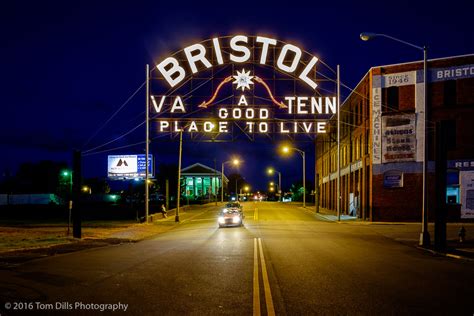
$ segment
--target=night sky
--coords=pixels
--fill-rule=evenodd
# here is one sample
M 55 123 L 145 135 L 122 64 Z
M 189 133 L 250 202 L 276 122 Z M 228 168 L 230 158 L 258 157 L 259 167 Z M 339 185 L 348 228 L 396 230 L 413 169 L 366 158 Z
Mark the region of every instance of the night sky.
M 472 25 L 473 1 L 451 1 L 438 5 L 433 1 L 381 1 L 365 2 L 317 1 L 261 2 L 157 1 L 3 1 L 0 10 L 1 54 L 0 99 L 2 111 L 0 129 L 0 171 L 15 172 L 21 163 L 47 159 L 70 162 L 73 148 L 87 150 L 105 143 L 127 132 L 144 121 L 145 90 L 141 88 L 135 96 L 108 124 L 103 125 L 111 116 L 145 81 L 145 64 L 153 65 L 169 54 L 186 46 L 212 37 L 242 33 L 249 35 L 270 34 L 277 39 L 296 43 L 334 68 L 340 63 L 342 82 L 353 88 L 372 66 L 420 60 L 422 52 L 383 38 L 363 43 L 358 34 L 365 31 L 389 34 L 420 46 L 429 45 L 429 59 L 473 53 L 474 33 Z M 277 154 L 277 144 L 258 142 L 239 142 L 219 144 L 185 143 L 183 150 L 183 167 L 198 161 L 213 167 L 215 157 L 218 164 L 235 154 L 246 160 L 239 171 L 254 188 L 265 188 L 268 180 L 263 171 L 270 164 L 282 172 L 284 188 L 301 177 L 301 159 L 297 154 L 284 159 Z M 144 144 L 120 150 L 113 150 L 84 157 L 84 177 L 106 177 L 107 155 L 144 153 Z M 151 145 L 157 164 L 177 162 L 178 142 L 158 142 Z M 94 151 L 96 152 L 144 141 L 143 126 L 118 141 Z M 314 149 L 312 144 L 295 144 L 307 154 L 307 179 L 313 180 Z M 351 91 L 342 89 L 343 97 Z

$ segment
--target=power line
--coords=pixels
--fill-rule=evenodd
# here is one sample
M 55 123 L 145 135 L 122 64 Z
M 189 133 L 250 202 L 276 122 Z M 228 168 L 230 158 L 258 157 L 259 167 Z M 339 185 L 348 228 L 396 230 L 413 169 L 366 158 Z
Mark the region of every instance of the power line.
M 98 128 L 94 134 L 90 137 L 89 138 L 82 147 L 83 147 L 87 146 L 92 139 L 112 120 L 129 102 L 140 90 L 145 84 L 146 82 L 147 81 L 143 82 L 127 100 L 110 116 L 104 124 Z

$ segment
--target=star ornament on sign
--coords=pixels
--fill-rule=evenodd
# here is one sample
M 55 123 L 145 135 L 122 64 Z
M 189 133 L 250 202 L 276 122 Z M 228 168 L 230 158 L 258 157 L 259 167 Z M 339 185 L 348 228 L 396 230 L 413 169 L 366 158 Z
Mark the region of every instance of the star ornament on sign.
M 250 90 L 250 85 L 255 83 L 251 81 L 254 76 L 250 76 L 250 71 L 246 72 L 243 68 L 241 72 L 237 71 L 237 75 L 235 75 L 232 77 L 236 80 L 232 83 L 235 84 L 237 84 L 237 88 L 236 89 L 242 88 L 242 91 L 246 90 L 244 89 L 246 88 Z

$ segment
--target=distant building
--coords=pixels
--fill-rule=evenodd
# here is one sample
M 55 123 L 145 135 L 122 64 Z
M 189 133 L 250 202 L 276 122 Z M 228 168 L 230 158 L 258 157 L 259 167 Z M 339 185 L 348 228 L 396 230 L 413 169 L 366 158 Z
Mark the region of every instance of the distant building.
M 351 213 L 361 218 L 375 221 L 384 220 L 421 220 L 422 198 L 422 170 L 424 137 L 423 124 L 424 115 L 423 108 L 424 91 L 422 62 L 411 62 L 402 64 L 372 67 L 341 106 L 340 116 L 341 120 L 341 209 L 344 215 Z M 435 205 L 434 156 L 434 128 L 437 121 L 448 120 L 450 141 L 454 148 L 448 152 L 448 183 L 446 191 L 450 219 L 474 218 L 474 55 L 462 56 L 428 60 L 428 119 L 429 169 L 427 181 L 428 185 L 428 210 L 432 218 Z M 332 118 L 330 133 L 318 138 L 316 170 L 319 177 L 320 206 L 336 210 L 337 151 L 336 118 Z
M 0 194 L 0 205 L 61 205 L 61 199 L 55 194 Z
M 221 185 L 221 172 L 219 171 L 199 163 L 196 163 L 181 170 L 182 184 L 182 189 L 181 194 L 190 199 L 195 199 L 206 198 L 211 199 L 215 196 L 219 196 Z M 224 174 L 223 181 L 224 179 L 224 185 L 227 185 L 228 181 Z

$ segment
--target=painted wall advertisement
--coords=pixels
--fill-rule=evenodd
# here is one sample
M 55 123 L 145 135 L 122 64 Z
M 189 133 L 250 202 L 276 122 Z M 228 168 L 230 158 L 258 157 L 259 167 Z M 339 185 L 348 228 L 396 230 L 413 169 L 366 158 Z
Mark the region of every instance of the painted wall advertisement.
M 409 161 L 415 161 L 416 157 L 416 127 L 415 114 L 410 114 L 406 115 L 382 116 L 382 163 Z
M 474 218 L 474 171 L 461 171 L 460 174 L 461 198 L 461 218 Z
M 146 174 L 146 155 L 143 154 L 139 155 L 108 155 L 108 178 L 123 179 L 144 178 Z M 149 155 L 148 159 L 149 163 L 149 173 L 151 178 L 153 173 L 152 162 L 152 155 Z
M 372 128 L 373 132 L 372 147 L 372 156 L 373 164 L 379 164 L 382 162 L 381 155 L 381 126 L 382 106 L 381 83 L 382 79 L 381 76 L 373 76 L 372 99 Z

